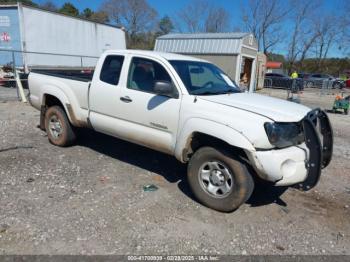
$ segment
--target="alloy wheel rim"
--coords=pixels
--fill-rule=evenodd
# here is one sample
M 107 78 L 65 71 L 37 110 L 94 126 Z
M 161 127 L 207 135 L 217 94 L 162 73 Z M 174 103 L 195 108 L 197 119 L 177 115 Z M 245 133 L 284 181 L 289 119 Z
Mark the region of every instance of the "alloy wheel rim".
M 52 115 L 49 120 L 49 130 L 51 135 L 56 139 L 57 139 L 62 135 L 63 131 L 62 125 L 60 121 L 57 116 L 58 115 Z
M 216 161 L 207 161 L 200 167 L 198 176 L 200 184 L 203 190 L 212 197 L 221 198 L 225 197 L 230 194 L 233 188 L 234 183 L 232 174 L 229 168 L 223 163 L 215 160 Z

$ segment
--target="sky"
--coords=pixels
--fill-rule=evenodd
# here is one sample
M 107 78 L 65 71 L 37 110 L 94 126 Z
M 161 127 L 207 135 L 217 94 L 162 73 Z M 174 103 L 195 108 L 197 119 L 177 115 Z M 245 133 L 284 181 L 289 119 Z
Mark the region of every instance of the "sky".
M 189 1 L 187 0 L 148 0 L 148 3 L 155 9 L 156 9 L 160 17 L 167 15 L 171 17 L 175 16 L 176 12 L 186 6 Z M 241 18 L 241 4 L 247 7 L 249 0 L 208 0 L 216 5 L 224 8 L 231 14 L 231 18 L 232 28 L 233 29 L 239 25 Z M 93 10 L 98 10 L 101 5 L 103 1 L 99 0 L 52 0 L 57 6 L 61 6 L 68 1 L 72 3 L 79 9 L 82 11 L 85 8 L 89 8 Z M 343 0 L 320 0 L 322 7 L 320 15 L 323 15 L 332 12 L 340 15 L 341 1 Z M 339 48 L 338 44 L 332 48 L 329 53 L 329 57 L 339 57 L 344 56 Z M 287 47 L 283 45 L 279 45 L 274 52 L 281 53 L 286 53 L 286 49 Z M 288 21 L 283 24 L 287 32 L 290 26 Z M 33 1 L 40 4 L 46 2 L 46 0 L 35 0 Z M 285 3 L 288 4 L 287 0 L 280 0 Z

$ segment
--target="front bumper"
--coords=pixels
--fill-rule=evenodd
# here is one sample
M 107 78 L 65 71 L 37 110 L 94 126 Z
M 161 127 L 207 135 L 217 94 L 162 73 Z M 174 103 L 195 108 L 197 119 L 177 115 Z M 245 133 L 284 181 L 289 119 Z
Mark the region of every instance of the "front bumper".
M 333 146 L 333 131 L 328 117 L 325 112 L 319 109 L 316 109 L 309 112 L 302 122 L 304 132 L 305 140 L 303 144 L 282 149 L 278 149 L 263 151 L 247 152 L 250 162 L 260 177 L 265 180 L 273 182 L 278 186 L 284 186 L 300 184 L 301 189 L 308 190 L 314 187 L 318 182 L 321 174 L 321 170 L 327 166 L 331 161 Z
M 302 121 L 305 138 L 305 142 L 310 152 L 310 155 L 307 164 L 308 174 L 306 180 L 300 185 L 302 190 L 308 190 L 314 187 L 318 182 L 321 174 L 321 170 L 329 165 L 332 158 L 333 150 L 333 132 L 331 124 L 329 119 L 326 113 L 319 109 L 315 109 L 310 112 L 307 115 Z

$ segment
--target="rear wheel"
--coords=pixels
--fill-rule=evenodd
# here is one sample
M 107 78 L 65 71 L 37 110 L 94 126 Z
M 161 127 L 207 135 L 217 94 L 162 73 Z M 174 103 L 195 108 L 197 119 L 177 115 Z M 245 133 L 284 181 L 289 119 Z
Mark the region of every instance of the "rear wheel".
M 348 115 L 348 109 L 344 109 L 344 114 Z
M 64 147 L 73 144 L 76 139 L 76 135 L 73 128 L 70 123 L 66 114 L 63 109 L 59 106 L 52 106 L 46 111 L 45 118 L 45 126 L 49 141 L 55 145 Z
M 218 150 L 210 147 L 203 147 L 196 151 L 192 157 L 188 166 L 188 180 L 195 197 L 204 205 L 219 211 L 228 212 L 234 211 L 241 205 L 248 200 L 254 188 L 254 183 L 252 178 L 247 169 L 243 163 L 233 158 L 234 157 L 222 150 Z

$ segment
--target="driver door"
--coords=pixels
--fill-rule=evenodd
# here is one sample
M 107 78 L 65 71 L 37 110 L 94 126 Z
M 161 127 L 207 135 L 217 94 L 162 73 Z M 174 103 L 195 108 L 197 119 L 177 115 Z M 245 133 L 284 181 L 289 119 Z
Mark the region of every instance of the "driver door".
M 177 93 L 177 97 L 170 97 L 158 95 L 154 92 L 154 85 L 156 81 L 167 81 L 173 83 L 171 74 L 167 71 L 164 65 L 159 61 L 144 57 L 131 57 L 126 87 L 125 85 L 120 91 L 120 98 L 118 102 L 118 109 L 117 116 L 123 123 L 123 128 L 125 132 L 125 139 L 129 140 L 136 143 L 168 153 L 173 153 L 175 147 L 181 99 L 179 99 L 179 94 L 178 90 L 174 84 L 173 85 L 175 93 Z

